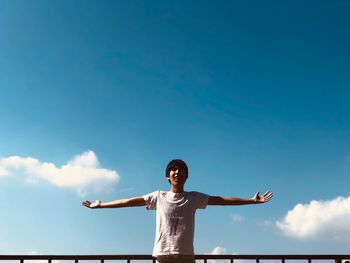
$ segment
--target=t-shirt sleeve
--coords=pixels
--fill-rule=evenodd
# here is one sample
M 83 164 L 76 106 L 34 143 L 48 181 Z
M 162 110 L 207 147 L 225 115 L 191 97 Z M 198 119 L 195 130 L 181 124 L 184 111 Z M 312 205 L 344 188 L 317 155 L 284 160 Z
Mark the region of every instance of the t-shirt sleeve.
M 195 202 L 196 209 L 205 209 L 207 207 L 208 201 L 209 196 L 203 193 L 198 192 L 194 192 Z
M 144 199 L 146 203 L 146 209 L 149 210 L 156 210 L 157 206 L 157 199 L 159 191 L 155 191 L 155 192 L 150 193 L 143 196 Z

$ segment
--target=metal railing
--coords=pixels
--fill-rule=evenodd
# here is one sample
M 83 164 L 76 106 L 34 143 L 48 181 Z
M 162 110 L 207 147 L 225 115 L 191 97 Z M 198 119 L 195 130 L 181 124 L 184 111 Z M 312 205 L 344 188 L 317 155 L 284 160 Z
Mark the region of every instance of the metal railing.
M 201 261 L 206 263 L 210 260 L 223 260 L 232 263 L 236 260 L 252 260 L 258 263 L 262 260 L 276 260 L 281 263 L 285 263 L 286 260 L 292 260 L 307 261 L 307 263 L 312 263 L 313 260 L 330 260 L 336 263 L 350 263 L 350 254 L 346 255 L 337 254 L 333 254 L 325 255 L 327 254 L 311 255 L 239 255 L 211 255 L 204 254 L 200 255 L 195 255 L 196 262 Z M 10 261 L 20 261 L 17 263 L 25 263 L 25 261 L 30 260 L 32 261 L 41 260 L 47 261 L 47 263 L 51 263 L 55 260 L 68 260 L 76 262 L 74 263 L 79 263 L 79 261 L 84 261 L 89 260 L 100 261 L 100 263 L 108 263 L 104 261 L 114 260 L 123 261 L 128 263 L 136 261 L 145 260 L 155 263 L 156 259 L 148 254 L 134 254 L 132 255 L 0 255 L 0 263 L 5 260 Z

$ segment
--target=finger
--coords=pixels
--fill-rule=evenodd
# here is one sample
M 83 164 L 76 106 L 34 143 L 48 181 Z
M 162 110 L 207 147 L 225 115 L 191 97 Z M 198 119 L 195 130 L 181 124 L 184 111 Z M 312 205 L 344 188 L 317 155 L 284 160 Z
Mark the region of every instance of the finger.
M 269 196 L 265 198 L 265 202 L 267 202 L 271 200 L 272 199 L 272 195 Z
M 270 200 L 272 197 L 272 195 L 269 195 L 264 198 Z
M 269 194 L 262 196 L 265 198 L 271 198 L 273 196 L 271 193 Z
M 265 193 L 264 196 L 269 197 L 267 196 L 272 196 L 273 194 L 273 193 L 269 191 Z
M 91 202 L 89 201 L 85 201 L 81 203 L 83 204 L 82 205 L 86 206 L 90 206 Z
M 271 194 L 273 193 L 269 190 L 265 192 L 263 196 L 270 194 Z
M 263 197 L 264 198 L 271 199 L 273 195 L 270 191 L 269 193 L 265 193 Z

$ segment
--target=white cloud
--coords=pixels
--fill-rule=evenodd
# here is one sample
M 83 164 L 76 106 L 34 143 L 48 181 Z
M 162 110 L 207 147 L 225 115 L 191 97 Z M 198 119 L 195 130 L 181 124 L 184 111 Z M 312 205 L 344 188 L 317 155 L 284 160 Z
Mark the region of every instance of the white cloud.
M 270 226 L 272 223 L 272 221 L 270 220 L 264 220 L 262 224 L 265 226 Z
M 335 199 L 327 201 L 312 201 L 308 204 L 298 204 L 291 210 L 287 214 L 282 221 L 277 221 L 276 226 L 286 235 L 292 237 L 303 239 L 322 239 L 324 238 L 336 240 L 343 240 L 345 239 L 350 240 L 350 197 L 339 197 Z
M 211 253 L 213 255 L 218 255 L 225 254 L 226 252 L 226 248 L 218 246 L 214 248 Z
M 244 218 L 244 217 L 238 214 L 233 213 L 231 214 L 230 215 L 231 220 L 234 224 L 235 223 L 241 222 Z
M 26 175 L 26 181 L 29 183 L 37 183 L 40 181 L 46 181 L 58 187 L 64 187 L 76 190 L 79 194 L 83 195 L 90 190 L 94 191 L 111 190 L 111 185 L 118 182 L 120 178 L 116 171 L 101 168 L 97 157 L 93 151 L 88 151 L 76 156 L 66 164 L 58 167 L 53 163 L 43 162 L 31 157 L 12 156 L 0 159 L 0 176 L 9 176 L 13 175 L 15 170 L 21 169 Z
M 208 254 L 213 255 L 219 255 L 228 254 L 226 248 L 219 246 L 217 246 Z M 225 259 L 223 260 L 208 260 L 208 263 L 225 263 L 229 261 L 230 260 Z M 243 260 L 239 260 L 235 259 L 234 261 L 238 263 L 249 263 L 249 261 Z M 230 253 L 230 255 L 239 255 L 236 253 Z M 202 262 L 202 260 L 199 260 L 195 262 Z
M 214 248 L 210 254 L 213 255 L 218 255 L 225 254 L 226 252 L 226 248 L 218 246 Z M 219 263 L 224 262 L 223 260 L 208 260 L 209 263 Z
M 266 229 L 267 229 L 271 226 L 274 226 L 274 222 L 270 220 L 261 220 L 263 221 L 259 221 L 258 224 L 260 226 Z

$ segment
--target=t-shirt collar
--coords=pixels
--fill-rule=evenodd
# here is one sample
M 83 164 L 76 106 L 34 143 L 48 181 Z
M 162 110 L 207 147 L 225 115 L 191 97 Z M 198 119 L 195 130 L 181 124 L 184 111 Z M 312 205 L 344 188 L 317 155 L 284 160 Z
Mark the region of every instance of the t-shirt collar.
M 169 196 L 171 198 L 175 198 L 183 196 L 185 193 L 185 191 L 184 191 L 180 193 L 175 193 L 171 191 L 169 191 L 167 192 L 167 196 Z

